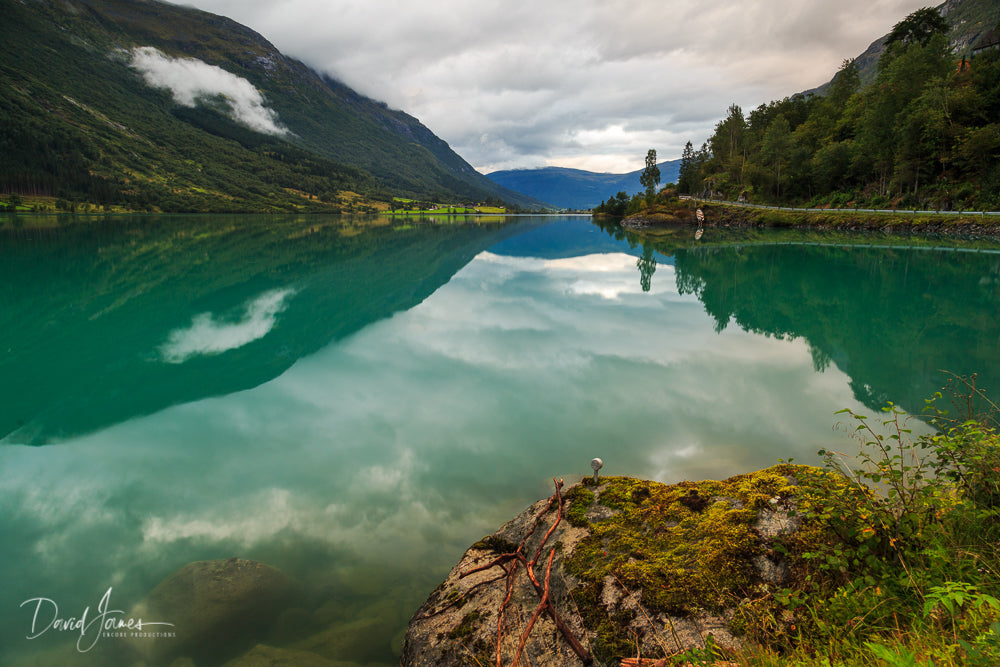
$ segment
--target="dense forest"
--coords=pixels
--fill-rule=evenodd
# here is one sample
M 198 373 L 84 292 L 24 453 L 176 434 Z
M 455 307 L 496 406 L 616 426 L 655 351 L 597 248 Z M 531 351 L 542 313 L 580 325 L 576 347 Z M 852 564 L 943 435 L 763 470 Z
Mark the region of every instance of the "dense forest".
M 15 95 L 0 99 L 0 191 L 12 193 L 7 204 L 12 207 L 24 197 L 41 196 L 56 197 L 56 209 L 74 212 L 81 201 L 103 209 L 120 208 L 137 211 L 200 212 L 339 210 L 343 204 L 339 193 L 346 190 L 365 194 L 370 199 L 389 201 L 390 197 L 371 175 L 359 169 L 335 163 L 283 141 L 245 129 L 219 113 L 203 108 L 177 108 L 172 115 L 187 124 L 155 128 L 162 132 L 162 141 L 124 144 L 114 135 L 123 133 L 113 127 L 82 123 L 94 113 L 82 108 L 75 119 L 47 112 L 43 96 Z
M 735 103 L 698 151 L 688 142 L 683 154 L 677 189 L 682 193 L 814 206 L 896 207 L 947 210 L 1000 208 L 1000 51 L 997 47 L 972 49 L 968 57 L 954 54 L 948 38 L 949 25 L 935 9 L 925 7 L 897 24 L 889 35 L 872 84 L 864 86 L 857 62 L 846 60 L 824 95 L 797 95 L 757 107 L 747 115 Z

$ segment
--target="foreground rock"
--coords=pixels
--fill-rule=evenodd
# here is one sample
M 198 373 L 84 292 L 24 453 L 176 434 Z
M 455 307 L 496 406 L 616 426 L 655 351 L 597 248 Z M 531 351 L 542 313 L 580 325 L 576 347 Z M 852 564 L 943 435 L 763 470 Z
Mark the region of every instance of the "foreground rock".
M 604 664 L 631 657 L 664 657 L 712 644 L 736 649 L 761 617 L 779 618 L 768 633 L 783 632 L 780 610 L 760 608 L 774 586 L 786 583 L 794 569 L 776 550 L 787 552 L 801 521 L 794 515 L 797 475 L 808 470 L 800 466 L 784 465 L 727 480 L 669 485 L 627 478 L 607 478 L 596 487 L 588 479 L 563 491 L 561 507 L 557 497 L 537 503 L 467 550 L 459 563 L 412 618 L 404 642 L 402 664 L 408 666 L 496 664 L 497 649 L 509 665 L 520 650 L 531 665 L 578 665 L 593 661 Z
M 224 667 L 354 667 L 354 663 L 334 662 L 310 652 L 284 648 L 278 648 L 259 644 L 242 656 L 225 663 Z
M 149 660 L 161 661 L 172 656 L 190 656 L 199 664 L 216 663 L 241 650 L 248 641 L 270 623 L 284 607 L 293 590 L 292 581 L 277 569 L 261 563 L 237 558 L 225 560 L 201 561 L 188 564 L 168 577 L 131 611 L 131 617 L 174 623 L 169 638 L 140 638 L 133 640 L 133 647 Z

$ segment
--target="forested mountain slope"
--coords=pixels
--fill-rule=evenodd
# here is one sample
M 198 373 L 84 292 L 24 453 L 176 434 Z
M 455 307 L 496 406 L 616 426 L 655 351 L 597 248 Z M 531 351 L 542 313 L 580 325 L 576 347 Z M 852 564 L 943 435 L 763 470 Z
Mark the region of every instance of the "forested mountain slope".
M 432 200 L 500 200 L 530 208 L 538 203 L 501 188 L 477 172 L 415 118 L 370 99 L 282 54 L 257 33 L 228 19 L 194 9 L 154 1 L 126 0 L 0 0 L 0 145 L 5 159 L 0 164 L 0 192 L 49 195 L 139 209 L 184 210 L 304 210 L 337 208 L 351 202 L 348 191 L 387 201 L 393 194 Z
M 1000 48 L 978 48 L 982 42 L 955 41 L 951 20 L 979 15 L 979 23 L 1000 20 L 1000 6 L 975 0 L 945 3 L 951 10 L 944 15 L 934 8 L 924 8 L 899 21 L 885 40 L 886 48 L 879 58 L 873 81 L 866 85 L 858 61 L 846 61 L 824 95 L 799 95 L 762 105 L 747 114 L 734 104 L 698 152 L 689 143 L 682 157 L 679 187 L 684 192 L 821 206 L 903 207 L 941 210 L 1000 209 Z
M 992 0 L 948 0 L 935 8 L 949 24 L 948 36 L 953 52 L 959 56 L 971 57 L 973 46 L 1000 22 L 1000 4 Z M 885 49 L 890 34 L 887 33 L 871 43 L 865 51 L 854 58 L 863 85 L 871 83 L 875 79 L 879 59 Z M 813 93 L 826 94 L 832 83 L 832 79 L 817 88 L 805 92 L 805 94 Z

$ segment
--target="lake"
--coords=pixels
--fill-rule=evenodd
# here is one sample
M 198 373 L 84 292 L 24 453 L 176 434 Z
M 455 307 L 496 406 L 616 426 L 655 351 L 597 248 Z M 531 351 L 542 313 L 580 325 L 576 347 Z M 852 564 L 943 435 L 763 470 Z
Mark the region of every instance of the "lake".
M 195 216 L 109 219 L 45 230 L 0 228 L 0 563 L 0 664 L 132 665 L 141 658 L 131 643 L 109 636 L 82 652 L 79 629 L 32 627 L 34 611 L 58 605 L 59 618 L 95 616 L 109 588 L 113 607 L 128 611 L 171 573 L 194 561 L 237 557 L 267 563 L 300 584 L 287 608 L 237 637 L 211 636 L 165 657 L 194 656 L 199 666 L 226 662 L 259 642 L 359 665 L 396 664 L 407 620 L 470 544 L 551 491 L 553 476 L 577 482 L 600 456 L 607 475 L 632 475 L 664 481 L 729 477 L 787 460 L 816 464 L 818 448 L 854 450 L 835 412 L 843 407 L 871 414 L 889 399 L 915 413 L 951 373 L 978 373 L 978 385 L 991 391 L 1000 378 L 1000 244 L 772 230 L 708 230 L 697 242 L 692 229 L 666 230 L 644 241 L 613 225 L 567 216 L 392 221 L 388 218 Z

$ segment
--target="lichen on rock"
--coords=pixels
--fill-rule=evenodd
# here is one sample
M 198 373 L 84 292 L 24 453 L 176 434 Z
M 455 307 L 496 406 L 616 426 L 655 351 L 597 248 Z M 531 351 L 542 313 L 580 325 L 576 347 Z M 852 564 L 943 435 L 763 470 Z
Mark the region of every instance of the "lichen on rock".
M 508 663 L 522 640 L 530 665 L 577 665 L 583 662 L 550 617 L 542 613 L 528 636 L 525 631 L 542 595 L 528 577 L 511 576 L 505 557 L 519 548 L 527 555 L 539 553 L 536 575 L 553 549 L 550 598 L 564 626 L 599 665 L 635 656 L 664 657 L 704 646 L 709 635 L 716 645 L 735 650 L 751 634 L 761 614 L 773 618 L 775 610 L 760 603 L 774 587 L 786 583 L 794 570 L 784 541 L 799 529 L 797 476 L 807 468 L 785 464 L 721 481 L 685 482 L 671 485 L 624 477 L 602 478 L 597 486 L 588 478 L 562 492 L 562 521 L 554 504 L 540 500 L 488 537 L 474 544 L 411 620 L 404 643 L 403 666 L 495 664 L 498 650 Z M 509 589 L 510 600 L 501 616 L 500 611 Z M 539 551 L 545 534 L 552 534 Z

